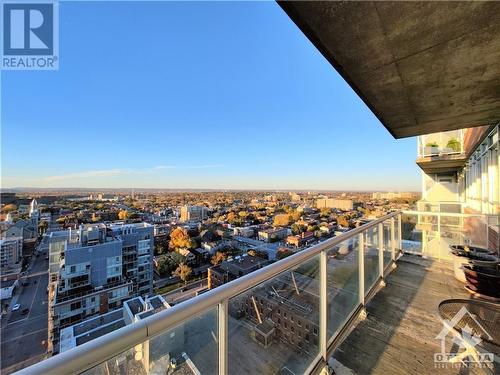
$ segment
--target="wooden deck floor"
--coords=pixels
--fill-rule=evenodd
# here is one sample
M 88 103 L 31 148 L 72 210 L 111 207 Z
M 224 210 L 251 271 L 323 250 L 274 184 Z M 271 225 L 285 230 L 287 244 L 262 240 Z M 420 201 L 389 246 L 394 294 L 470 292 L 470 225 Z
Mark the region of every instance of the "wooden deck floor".
M 443 327 L 437 311 L 438 304 L 443 300 L 451 298 L 470 298 L 470 294 L 464 289 L 463 285 L 454 278 L 451 264 L 409 255 L 405 255 L 398 262 L 398 266 L 386 279 L 387 286 L 381 289 L 367 305 L 367 318 L 359 323 L 333 355 L 336 360 L 357 374 L 382 374 L 386 375 L 399 374 L 479 374 L 492 373 L 481 369 L 436 369 L 434 365 L 434 353 L 440 352 L 440 341 L 435 338 Z M 445 347 L 449 349 L 452 341 Z

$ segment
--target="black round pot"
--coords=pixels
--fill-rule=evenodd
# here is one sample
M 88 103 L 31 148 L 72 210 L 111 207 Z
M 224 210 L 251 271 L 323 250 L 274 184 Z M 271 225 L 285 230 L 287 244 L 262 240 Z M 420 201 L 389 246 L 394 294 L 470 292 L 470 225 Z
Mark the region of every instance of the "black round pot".
M 467 284 L 470 289 L 481 294 L 492 297 L 496 298 L 500 298 L 500 270 L 497 269 L 479 268 L 468 265 L 464 265 L 463 268 Z

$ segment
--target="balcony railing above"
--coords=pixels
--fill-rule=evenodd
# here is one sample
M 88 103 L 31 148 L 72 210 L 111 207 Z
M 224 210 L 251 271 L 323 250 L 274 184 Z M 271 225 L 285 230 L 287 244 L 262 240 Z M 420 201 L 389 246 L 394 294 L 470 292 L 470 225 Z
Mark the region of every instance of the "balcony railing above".
M 395 212 L 316 245 L 189 300 L 88 342 L 20 371 L 19 374 L 96 374 L 123 373 L 126 368 L 132 373 L 166 373 L 169 368 L 187 366 L 192 373 L 274 373 L 286 370 L 295 373 L 309 373 L 325 364 L 332 353 L 363 311 L 366 303 L 375 293 L 399 256 L 401 247 L 401 213 Z
M 432 157 L 436 156 L 457 155 L 464 153 L 464 129 L 424 135 L 418 137 L 418 158 Z

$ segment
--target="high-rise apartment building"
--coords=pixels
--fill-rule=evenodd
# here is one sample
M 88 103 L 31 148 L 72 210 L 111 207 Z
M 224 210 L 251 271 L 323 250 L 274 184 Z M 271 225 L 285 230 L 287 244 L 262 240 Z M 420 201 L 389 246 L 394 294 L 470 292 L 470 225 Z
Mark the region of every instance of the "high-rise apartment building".
M 153 226 L 145 223 L 137 224 L 101 224 L 82 226 L 77 230 L 60 231 L 51 233 L 49 239 L 49 334 L 49 351 L 55 353 L 59 352 L 59 335 L 62 328 L 75 324 L 96 314 L 104 314 L 122 306 L 123 301 L 135 296 L 152 295 L 153 283 L 152 259 L 154 246 Z
M 180 216 L 180 220 L 183 222 L 196 221 L 200 221 L 204 220 L 208 217 L 207 213 L 208 211 L 206 207 L 204 206 L 192 206 L 186 205 L 182 207 L 181 206 Z

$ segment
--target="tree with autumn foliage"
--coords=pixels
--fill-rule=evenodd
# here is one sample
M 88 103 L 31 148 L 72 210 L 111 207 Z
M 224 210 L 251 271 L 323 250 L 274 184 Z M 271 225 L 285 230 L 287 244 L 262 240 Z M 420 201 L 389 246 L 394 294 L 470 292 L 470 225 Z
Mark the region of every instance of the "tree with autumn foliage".
M 226 254 L 222 253 L 224 252 L 217 251 L 215 255 L 211 258 L 211 263 L 215 266 L 219 264 L 226 259 Z
M 118 213 L 118 219 L 121 220 L 126 220 L 129 216 L 129 212 L 125 210 L 120 210 Z
M 279 214 L 275 216 L 274 215 L 273 225 L 278 227 L 279 226 L 287 226 L 290 224 L 291 218 L 289 214 Z
M 8 204 L 4 206 L 2 210 L 4 213 L 8 213 L 14 211 L 18 210 L 17 209 L 17 206 L 14 204 Z
M 337 224 L 345 228 L 349 228 L 349 222 L 348 218 L 344 215 L 341 215 L 337 217 Z
M 173 274 L 174 276 L 178 276 L 184 283 L 186 283 L 188 279 L 192 272 L 192 271 L 191 267 L 190 267 L 184 263 L 180 263 L 176 270 L 175 270 Z
M 177 227 L 171 232 L 170 237 L 169 248 L 173 250 L 183 249 L 191 249 L 195 247 L 195 243 L 190 237 L 186 229 L 181 227 Z

